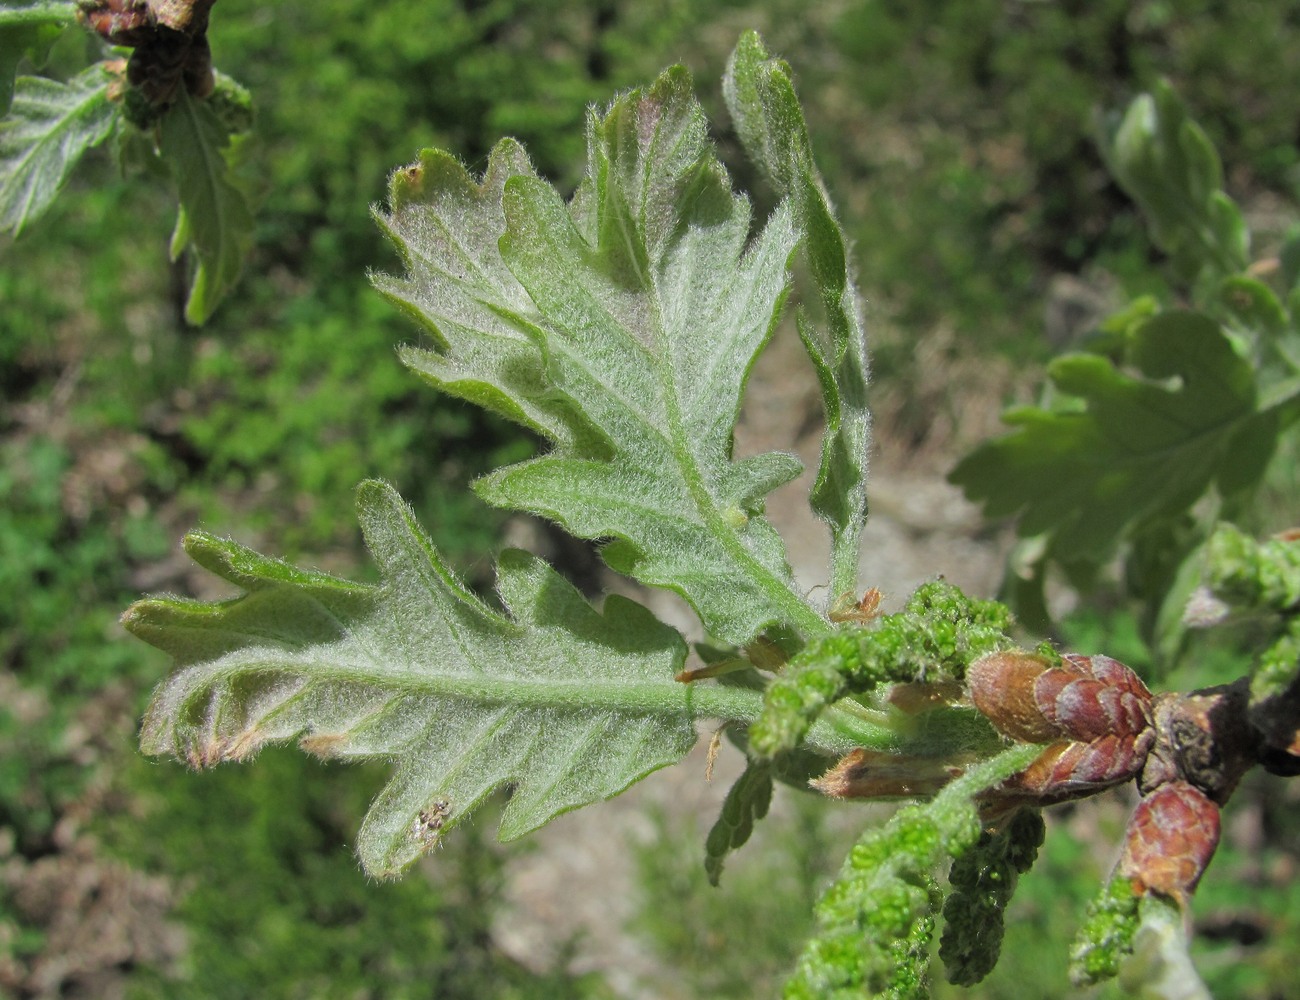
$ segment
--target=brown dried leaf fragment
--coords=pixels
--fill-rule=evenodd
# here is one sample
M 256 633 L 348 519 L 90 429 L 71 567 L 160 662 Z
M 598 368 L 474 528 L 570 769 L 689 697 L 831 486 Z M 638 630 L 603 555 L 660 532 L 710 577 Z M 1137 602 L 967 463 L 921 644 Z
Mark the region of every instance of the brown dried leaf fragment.
M 828 796 L 838 798 L 894 799 L 932 796 L 960 774 L 976 758 L 932 757 L 902 755 L 894 753 L 857 749 L 843 757 L 837 764 L 820 777 L 809 782 L 810 786 Z

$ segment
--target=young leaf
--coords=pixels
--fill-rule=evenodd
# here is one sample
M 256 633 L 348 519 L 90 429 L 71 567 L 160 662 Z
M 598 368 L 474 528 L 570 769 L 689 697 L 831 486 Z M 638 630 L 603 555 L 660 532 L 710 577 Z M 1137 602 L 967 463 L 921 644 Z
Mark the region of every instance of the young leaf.
M 779 193 L 793 200 L 798 220 L 806 235 L 804 250 L 825 317 L 825 329 L 819 330 L 805 311 L 800 311 L 800 334 L 818 375 L 826 417 L 820 466 L 810 498 L 814 511 L 829 524 L 832 534 L 832 594 L 838 595 L 856 588 L 861 530 L 867 516 L 866 477 L 871 425 L 866 396 L 868 365 L 860 305 L 850 267 L 848 243 L 835 218 L 831 201 L 814 161 L 804 118 L 792 83 L 790 69 L 783 60 L 770 58 L 756 32 L 743 35 L 730 59 L 723 86 L 727 104 L 744 147 Z
M 1144 322 L 1134 331 L 1128 358 L 1141 377 L 1125 373 L 1106 358 L 1088 354 L 1063 355 L 1048 368 L 1056 387 L 1084 401 L 1085 409 L 1059 412 L 1029 407 L 1009 411 L 1004 419 L 1018 430 L 980 447 L 960 462 L 949 477 L 991 516 L 1020 515 L 1020 535 L 1048 534 L 1052 556 L 1064 562 L 1104 563 L 1122 538 L 1155 518 L 1183 512 L 1215 482 L 1224 493 L 1253 488 L 1271 454 L 1278 429 L 1270 413 L 1258 411 L 1253 370 L 1236 352 L 1217 324 L 1197 313 L 1166 313 Z
M 198 326 L 205 322 L 238 279 L 245 257 L 251 245 L 253 221 L 245 196 L 233 181 L 225 152 L 230 143 L 230 134 L 211 108 L 179 87 L 177 101 L 159 123 L 159 145 L 161 153 L 170 164 L 178 187 L 180 206 L 171 248 L 175 260 L 187 245 L 194 247 L 195 263 L 185 310 L 186 321 Z
M 693 702 L 703 693 L 673 681 L 686 651 L 680 636 L 633 602 L 611 595 L 600 614 L 539 560 L 518 551 L 503 555 L 497 585 L 507 613 L 484 606 L 453 577 L 392 488 L 372 481 L 359 490 L 358 508 L 368 545 L 384 572 L 381 587 L 363 587 L 318 574 L 305 573 L 203 534 L 191 534 L 186 545 L 194 559 L 246 590 L 245 597 L 215 605 L 171 599 L 142 600 L 123 619 L 131 631 L 175 656 L 179 670 L 156 692 L 145 721 L 141 745 L 147 753 L 172 753 L 197 767 L 246 758 L 267 742 L 298 737 L 304 749 L 326 758 L 390 758 L 397 773 L 372 806 L 359 836 L 361 861 L 372 875 L 393 875 L 425 852 L 490 792 L 505 784 L 515 789 L 499 826 L 502 839 L 518 837 L 563 812 L 614 795 L 649 772 L 679 759 L 695 742 Z M 756 701 L 749 691 L 731 696 Z
M 45 211 L 82 154 L 108 137 L 118 118 L 118 107 L 108 100 L 109 77 L 98 63 L 65 83 L 43 78 L 25 77 L 17 79 L 10 116 L 0 122 L 0 229 L 19 234 L 27 223 Z
M 408 265 L 406 280 L 378 279 L 378 286 L 433 330 L 440 352 L 406 351 L 407 362 L 449 392 L 504 413 L 544 434 L 553 444 L 550 454 L 485 476 L 476 487 L 488 502 L 553 518 L 579 537 L 609 540 L 602 551 L 610 566 L 645 583 L 675 590 L 692 604 L 713 636 L 741 646 L 776 622 L 810 635 L 827 630 L 827 622 L 806 603 L 791 577 L 781 540 L 762 516 L 764 495 L 799 472 L 797 459 L 776 452 L 733 461 L 732 434 L 749 368 L 774 329 L 787 286 L 787 265 L 799 237 L 789 208 L 780 207 L 751 243 L 749 204 L 733 191 L 707 140 L 705 122 L 684 69 L 669 69 L 648 89 L 632 91 L 588 121 L 588 174 L 570 204 L 532 173 L 515 143 L 499 144 L 479 185 L 446 157 L 432 152 L 393 179 L 391 213 L 382 220 Z
M 1103 141 L 1103 152 L 1114 177 L 1134 199 L 1147 217 L 1153 240 L 1169 255 L 1182 279 L 1192 282 L 1205 272 L 1218 279 L 1244 270 L 1248 261 L 1248 235 L 1239 209 L 1221 189 L 1222 170 L 1218 155 L 1206 135 L 1190 117 L 1170 86 L 1162 82 L 1150 93 L 1134 99 L 1118 127 Z
M 25 56 L 33 55 L 39 59 L 65 26 L 75 20 L 77 7 L 73 0 L 20 0 L 16 2 L 0 4 L 0 116 L 8 114 L 12 103 L 14 88 L 14 76 L 19 63 Z

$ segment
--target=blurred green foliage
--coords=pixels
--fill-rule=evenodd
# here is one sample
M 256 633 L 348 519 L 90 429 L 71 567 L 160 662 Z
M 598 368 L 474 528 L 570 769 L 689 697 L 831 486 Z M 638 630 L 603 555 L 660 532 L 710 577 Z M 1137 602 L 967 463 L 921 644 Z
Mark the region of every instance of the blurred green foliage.
M 846 100 L 834 109 L 843 132 L 810 126 L 829 174 L 866 180 L 848 199 L 865 285 L 893 305 L 908 325 L 955 322 L 966 350 L 975 342 L 1045 352 L 1026 331 L 1036 329 L 1047 279 L 1055 272 L 1077 273 L 1094 264 L 1133 266 L 1127 248 L 1145 241 L 1104 167 L 1095 143 L 1095 118 L 1166 77 L 1207 128 L 1223 159 L 1237 170 L 1231 186 L 1259 191 L 1294 192 L 1298 180 L 1294 108 L 1278 96 L 1300 87 L 1300 41 L 1294 5 L 1255 1 L 1227 6 L 1205 0 L 1165 0 L 1038 3 L 852 0 L 835 24 L 839 61 L 822 65 Z M 815 96 L 821 81 L 809 79 L 801 90 Z M 1145 276 L 1129 272 L 1119 277 L 1142 282 Z
M 52 829 L 99 766 L 115 773 L 126 803 L 102 822 L 106 849 L 185 888 L 175 914 L 190 942 L 182 970 L 133 969 L 136 996 L 590 996 L 602 987 L 556 976 L 536 981 L 491 948 L 487 928 L 501 860 L 467 828 L 437 860 L 437 879 L 367 886 L 345 846 L 378 777 L 362 770 L 329 775 L 303 755 L 268 753 L 257 769 L 195 778 L 131 760 L 130 732 L 113 733 L 90 765 L 67 737 L 73 720 L 120 694 L 132 719 L 163 664 L 117 630 L 115 616 L 142 589 L 186 586 L 157 563 L 192 523 L 266 544 L 286 557 L 357 551 L 351 488 L 367 475 L 389 478 L 414 505 L 436 542 L 480 584 L 501 523 L 463 487 L 479 471 L 528 453 L 518 433 L 425 390 L 396 363 L 393 346 L 421 335 L 369 290 L 365 270 L 394 266 L 366 207 L 382 198 L 388 172 L 431 144 L 454 150 L 477 170 L 499 135 L 521 138 L 542 173 L 572 186 L 584 109 L 680 58 L 712 80 L 741 27 L 756 26 L 796 68 L 818 158 L 854 232 L 861 283 L 895 332 L 874 345 L 878 377 L 915 381 L 915 337 L 937 327 L 959 331 L 952 350 L 1046 357 L 1040 308 L 1053 274 L 1112 275 L 1126 291 L 1171 294 L 1133 211 L 1107 176 L 1093 141 L 1093 116 L 1168 76 L 1232 168 L 1226 186 L 1244 204 L 1297 190 L 1294 95 L 1300 88 L 1300 19 L 1293 4 L 1165 0 L 1040 3 L 854 0 L 815 11 L 792 0 L 704 5 L 683 1 L 440 0 L 419 6 L 369 0 L 262 3 L 222 0 L 211 26 L 215 64 L 252 90 L 259 118 L 242 150 L 244 180 L 259 201 L 253 254 L 233 295 L 202 331 L 183 326 L 184 276 L 166 262 L 172 193 L 119 179 L 106 149 L 93 156 L 48 214 L 17 242 L 0 243 L 0 823 L 28 857 L 53 850 Z M 801 798 L 794 818 L 737 856 L 717 894 L 707 887 L 695 836 L 673 828 L 638 856 L 647 900 L 639 923 L 695 996 L 772 995 L 805 937 L 817 888 L 842 852 L 823 812 Z M 1265 832 L 1258 852 L 1228 844 L 1199 895 L 1198 912 L 1241 914 L 1241 927 L 1218 928 L 1199 960 L 1223 996 L 1290 995 L 1300 989 L 1287 948 L 1300 918 L 1282 873 L 1298 859 L 1280 838 L 1298 828 L 1294 802 L 1262 793 L 1241 798 Z M 1004 957 L 982 996 L 1059 996 L 1067 946 L 1101 869 L 1075 840 L 1053 836 L 1010 910 Z M 1077 624 L 1080 647 L 1115 649 L 1137 631 L 1106 614 Z M 54 49 L 53 71 L 73 72 L 86 42 L 70 35 Z M 17 926 L 21 948 L 40 949 L 40 929 Z M 0 924 L 16 919 L 0 896 Z
M 135 816 L 117 818 L 109 827 L 115 852 L 141 870 L 162 872 L 190 886 L 173 915 L 185 925 L 191 942 L 179 975 L 144 968 L 132 981 L 132 997 L 184 1000 L 242 996 L 310 1000 L 367 998 L 493 1000 L 596 1000 L 610 995 L 596 978 L 532 972 L 495 948 L 490 931 L 504 869 L 504 852 L 479 823 L 438 855 L 435 876 L 380 883 L 366 881 L 349 846 L 368 799 L 384 782 L 379 769 L 359 767 L 341 786 L 325 764 L 302 762 L 294 749 L 276 748 L 260 756 L 257 776 L 223 768 L 198 778 L 176 765 L 135 762 L 128 770 L 137 790 Z

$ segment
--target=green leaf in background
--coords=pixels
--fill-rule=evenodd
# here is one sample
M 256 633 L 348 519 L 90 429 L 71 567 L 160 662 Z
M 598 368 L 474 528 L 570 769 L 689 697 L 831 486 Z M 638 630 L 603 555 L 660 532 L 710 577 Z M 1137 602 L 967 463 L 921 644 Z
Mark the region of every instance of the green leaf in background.
M 230 145 L 230 133 L 206 103 L 196 100 L 181 88 L 176 102 L 159 124 L 159 146 L 162 156 L 170 163 L 178 188 L 180 207 L 170 250 L 175 260 L 187 246 L 194 248 L 195 262 L 185 314 L 188 323 L 202 325 L 237 281 L 252 240 L 253 220 L 244 194 L 233 181 L 226 153 Z
M 804 249 L 824 314 L 824 329 L 819 329 L 806 310 L 801 310 L 799 329 L 818 376 L 826 417 L 820 466 L 810 499 L 815 512 L 830 525 L 832 533 L 831 593 L 834 597 L 857 588 L 860 534 L 867 513 L 866 478 L 871 422 L 866 400 L 868 367 L 861 311 L 850 266 L 850 251 L 813 158 L 802 110 L 794 90 L 789 66 L 782 60 L 770 58 L 756 32 L 746 32 L 733 52 L 724 81 L 724 95 L 746 152 L 759 165 L 779 193 L 793 200 L 797 217 L 806 235 Z
M 774 329 L 787 287 L 787 266 L 799 237 L 789 208 L 781 206 L 751 242 L 749 202 L 734 192 L 706 137 L 706 123 L 685 70 L 675 67 L 648 89 L 634 90 L 588 121 L 588 174 L 570 204 L 532 173 L 515 143 L 498 145 L 481 186 L 436 152 L 394 178 L 391 212 L 383 221 L 409 268 L 405 280 L 378 279 L 379 288 L 432 329 L 440 352 L 406 351 L 406 361 L 445 390 L 503 413 L 545 434 L 554 445 L 549 455 L 485 476 L 476 487 L 489 503 L 551 517 L 579 537 L 605 540 L 603 555 L 610 566 L 647 584 L 676 590 L 692 604 L 713 636 L 740 646 L 776 622 L 813 635 L 830 627 L 805 601 L 790 573 L 782 541 L 762 515 L 765 494 L 796 476 L 801 466 L 791 455 L 772 453 L 732 460 L 732 435 L 749 369 Z
M 77 9 L 74 0 L 30 0 L 26 2 L 0 3 L 0 116 L 7 115 L 11 107 L 14 91 L 14 76 L 19 63 L 25 57 L 41 58 L 46 50 L 66 25 L 75 20 Z
M 1154 242 L 1170 256 L 1178 275 L 1190 283 L 1205 273 L 1217 279 L 1246 269 L 1250 240 L 1239 209 L 1223 191 L 1220 158 L 1202 129 L 1190 117 L 1169 84 L 1159 83 L 1152 92 L 1135 98 L 1118 125 L 1101 143 L 1112 174 L 1145 213 Z
M 73 167 L 85 152 L 105 140 L 118 120 L 119 108 L 108 100 L 109 77 L 101 64 L 95 64 L 66 83 L 40 78 L 24 77 L 17 79 L 10 116 L 0 122 L 0 231 L 9 230 L 16 234 L 48 207 Z
M 949 477 L 991 516 L 1021 515 L 1017 531 L 1024 536 L 1048 534 L 1052 556 L 1065 562 L 1102 564 L 1122 538 L 1149 520 L 1184 511 L 1215 482 L 1226 493 L 1256 484 L 1273 450 L 1277 426 L 1270 413 L 1257 410 L 1254 373 L 1216 323 L 1201 314 L 1178 312 L 1160 315 L 1136 327 L 1126 354 L 1136 373 L 1128 374 L 1108 359 L 1090 354 L 1069 354 L 1054 361 L 1048 371 L 1057 388 L 1081 401 L 1083 408 L 1057 412 L 1030 406 L 1010 411 L 1003 418 L 1017 430 L 977 449 L 958 464 Z
M 495 789 L 508 783 L 515 789 L 499 827 L 503 840 L 526 834 L 560 813 L 616 794 L 641 777 L 682 757 L 696 741 L 692 700 L 702 693 L 673 679 L 686 653 L 681 636 L 631 601 L 612 595 L 599 614 L 566 582 L 535 558 L 517 551 L 504 554 L 497 579 L 506 615 L 481 603 L 453 577 L 392 488 L 372 482 L 360 488 L 358 506 L 368 545 L 383 570 L 383 585 L 368 588 L 300 571 L 209 536 L 193 533 L 186 543 L 192 557 L 246 591 L 245 596 L 217 605 L 173 599 L 142 600 L 124 618 L 129 629 L 175 656 L 179 669 L 154 695 L 141 738 L 146 753 L 172 753 L 198 767 L 247 757 L 265 742 L 298 737 L 304 749 L 328 758 L 384 758 L 394 762 L 397 774 L 375 801 L 358 837 L 361 860 L 372 875 L 392 875 L 421 855 Z M 757 707 L 756 693 L 723 692 Z

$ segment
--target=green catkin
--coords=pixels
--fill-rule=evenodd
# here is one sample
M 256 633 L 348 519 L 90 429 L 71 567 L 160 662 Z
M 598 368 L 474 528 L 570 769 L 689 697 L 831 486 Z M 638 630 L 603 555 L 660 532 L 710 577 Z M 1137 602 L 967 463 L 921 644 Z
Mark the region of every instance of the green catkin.
M 1024 809 L 1018 812 L 1002 830 L 992 833 L 985 831 L 972 849 L 952 862 L 949 880 L 953 890 L 942 909 L 945 923 L 938 953 L 946 968 L 949 982 L 964 986 L 976 985 L 991 972 L 999 957 L 1004 930 L 1004 912 L 1014 892 L 1019 876 L 1032 866 L 1044 837 L 1045 827 L 1039 810 Z
M 1211 538 L 1208 548 L 1209 584 L 1218 597 L 1236 607 L 1266 610 L 1282 613 L 1295 612 L 1300 605 L 1300 542 L 1277 539 L 1260 542 L 1231 525 L 1221 525 Z
M 882 684 L 900 682 L 961 680 L 968 665 L 982 655 L 1013 645 L 1005 633 L 1011 624 L 1011 613 L 998 602 L 972 600 L 950 585 L 939 581 L 920 586 L 902 611 L 881 617 L 867 626 L 852 626 L 811 641 L 767 687 L 763 712 L 750 728 L 750 750 L 764 759 L 797 746 L 822 710 L 840 697 L 867 692 Z
M 1081 988 L 1115 976 L 1123 959 L 1132 952 L 1134 938 L 1140 922 L 1139 915 L 1140 900 L 1129 877 L 1114 877 L 1106 884 L 1097 898 L 1090 904 L 1084 924 L 1071 950 L 1070 978 L 1073 984 Z
M 1037 747 L 1023 746 L 1005 751 L 996 758 L 973 766 L 928 803 L 901 807 L 886 825 L 867 831 L 850 853 L 839 876 L 819 901 L 816 912 L 818 929 L 801 956 L 784 995 L 789 1000 L 822 1000 L 827 997 L 880 998 L 884 1000 L 918 1000 L 927 996 L 929 955 L 942 896 L 932 873 L 944 857 L 960 857 L 980 841 L 981 826 L 974 796 L 1024 767 L 1038 751 Z M 1020 846 L 1009 854 L 1015 864 L 1026 863 L 1027 853 Z
M 1276 638 L 1258 657 L 1251 683 L 1251 705 L 1255 706 L 1283 693 L 1296 679 L 1300 663 L 1300 541 L 1277 539 L 1260 542 L 1231 525 L 1222 525 L 1215 532 L 1208 545 L 1208 582 L 1216 597 L 1238 610 L 1270 612 L 1280 617 Z

